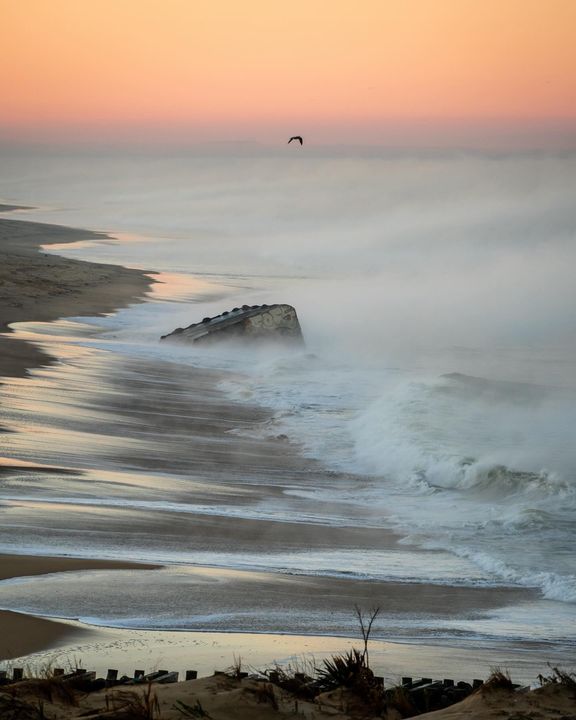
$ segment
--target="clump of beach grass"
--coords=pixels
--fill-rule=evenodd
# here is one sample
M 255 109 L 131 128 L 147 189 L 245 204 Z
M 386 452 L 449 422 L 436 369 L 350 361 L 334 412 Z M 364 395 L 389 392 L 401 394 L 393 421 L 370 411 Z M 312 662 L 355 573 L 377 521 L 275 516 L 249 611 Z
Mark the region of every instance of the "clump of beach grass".
M 318 680 L 321 688 L 325 690 L 334 689 L 340 687 L 350 688 L 355 686 L 358 682 L 362 674 L 368 669 L 365 663 L 365 657 L 361 650 L 354 648 L 347 653 L 334 655 L 330 658 L 323 660 L 323 666 L 317 669 Z
M 160 716 L 160 707 L 156 692 L 153 692 L 152 683 L 148 683 L 146 687 L 141 692 L 133 691 L 117 691 L 106 696 L 106 707 L 107 711 L 113 710 L 115 720 L 157 720 Z
M 576 695 L 576 674 L 568 672 L 557 667 L 550 666 L 552 673 L 546 676 L 542 675 L 537 676 L 541 686 L 544 686 L 554 684 L 560 685 L 572 691 Z
M 243 661 L 240 655 L 233 654 L 233 660 L 232 664 L 225 672 L 227 676 L 233 679 L 237 680 L 241 680 L 244 676 L 243 665 Z
M 487 679 L 482 685 L 480 689 L 482 693 L 490 693 L 499 690 L 512 691 L 516 688 L 512 681 L 508 670 L 499 667 L 495 667 L 491 669 L 491 673 Z
M 188 718 L 195 718 L 193 719 L 203 718 L 207 720 L 211 720 L 211 716 L 205 711 L 200 702 L 197 698 L 195 705 L 190 705 L 181 701 L 177 701 L 172 707 L 181 713 L 183 717 Z

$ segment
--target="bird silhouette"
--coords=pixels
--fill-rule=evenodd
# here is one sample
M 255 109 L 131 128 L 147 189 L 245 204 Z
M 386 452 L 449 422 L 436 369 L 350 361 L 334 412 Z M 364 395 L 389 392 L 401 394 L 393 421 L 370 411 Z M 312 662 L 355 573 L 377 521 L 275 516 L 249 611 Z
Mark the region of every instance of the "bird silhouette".
M 289 144 L 294 140 L 295 140 L 299 141 L 302 146 L 303 144 L 303 138 L 300 136 L 294 136 L 289 139 L 287 144 Z

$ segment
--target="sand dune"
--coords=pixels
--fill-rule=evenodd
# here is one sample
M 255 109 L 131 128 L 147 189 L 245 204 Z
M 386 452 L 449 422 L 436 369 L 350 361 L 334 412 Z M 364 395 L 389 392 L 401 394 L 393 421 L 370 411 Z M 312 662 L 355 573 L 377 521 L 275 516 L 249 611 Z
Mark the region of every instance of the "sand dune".
M 379 717 L 394 720 L 415 715 L 391 699 L 377 711 L 362 699 L 341 688 L 308 700 L 268 682 L 265 678 L 240 680 L 224 674 L 218 674 L 211 677 L 168 685 L 154 685 L 141 687 L 117 687 L 85 695 L 64 690 L 57 683 L 45 681 L 23 681 L 0 693 L 0 707 L 4 706 L 5 717 L 33 718 L 25 712 L 37 706 L 39 699 L 43 704 L 44 717 L 65 720 L 77 718 L 107 718 L 116 720 L 152 717 L 156 720 L 179 720 L 183 717 L 210 718 L 214 720 L 274 720 L 282 718 L 299 717 L 315 720 L 330 718 L 334 720 L 356 720 Z M 508 720 L 572 720 L 576 706 L 576 696 L 573 688 L 567 685 L 552 683 L 536 690 L 523 692 L 507 690 L 479 690 L 461 702 L 442 710 L 417 715 L 424 720 Z

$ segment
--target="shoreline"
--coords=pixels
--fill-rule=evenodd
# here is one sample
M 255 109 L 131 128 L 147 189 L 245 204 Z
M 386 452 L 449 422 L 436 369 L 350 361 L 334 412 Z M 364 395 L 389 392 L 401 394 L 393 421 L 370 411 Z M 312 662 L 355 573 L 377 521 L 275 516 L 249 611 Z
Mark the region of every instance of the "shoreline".
M 275 664 L 298 663 L 313 656 L 315 662 L 361 645 L 360 632 L 331 632 L 328 624 L 326 633 L 291 629 L 283 632 L 263 623 L 260 631 L 212 627 L 144 628 L 90 623 L 89 617 L 83 620 L 0 611 L 0 630 L 7 624 L 11 630 L 15 620 L 26 643 L 0 654 L 0 659 L 17 660 L 18 666 L 66 666 L 81 658 L 83 666 L 104 675 L 108 667 L 122 667 L 122 673 L 130 674 L 136 666 L 151 671 L 166 665 L 184 675 L 186 669 L 195 669 L 203 676 L 230 667 L 238 655 L 252 668 L 270 667 Z M 395 680 L 402 675 L 429 677 L 435 671 L 446 677 L 455 676 L 467 680 L 487 676 L 494 665 L 503 666 L 523 683 L 533 682 L 547 664 L 573 668 L 572 658 L 566 649 L 540 642 L 484 641 L 424 638 L 409 639 L 387 638 L 380 634 L 370 641 L 370 654 L 374 669 L 389 680 Z M 286 577 L 243 571 L 226 571 L 221 568 L 183 566 L 181 570 L 190 576 L 198 576 L 198 581 L 189 586 L 190 603 L 201 615 L 211 607 L 217 609 L 218 595 L 231 596 L 234 607 L 249 609 L 251 598 L 257 597 L 262 619 L 273 607 L 264 600 L 272 592 L 276 597 L 280 591 L 284 603 L 290 605 L 300 598 L 310 598 L 312 608 L 319 593 L 327 602 L 325 619 L 330 620 L 338 597 L 345 593 L 350 603 L 355 599 L 368 608 L 369 597 L 359 597 L 357 583 L 350 587 L 345 581 L 333 583 L 324 578 L 299 577 L 297 589 L 288 589 Z M 102 573 L 97 582 L 114 581 L 114 573 L 120 569 L 155 570 L 146 586 L 150 586 L 156 574 L 169 571 L 170 567 L 65 558 L 37 558 L 23 556 L 23 566 L 18 568 L 19 556 L 0 556 L 0 578 L 15 576 L 14 569 L 33 574 L 70 572 L 71 591 L 76 581 L 74 570 L 97 570 Z M 412 594 L 409 587 L 384 582 L 381 588 L 391 609 Z M 438 604 L 444 596 L 445 612 L 452 612 L 452 603 L 467 602 L 462 593 L 447 587 L 434 587 Z M 215 591 L 202 601 L 203 576 L 217 580 Z M 421 597 L 421 612 L 426 612 L 430 597 Z M 161 581 L 167 600 L 173 586 Z M 485 601 L 497 603 L 497 597 L 487 592 Z M 12 566 L 12 572 L 2 572 L 3 562 Z M 235 576 L 246 576 L 247 585 L 242 590 L 242 579 Z M 309 601 L 305 599 L 301 611 L 305 613 Z M 135 575 L 128 585 L 138 586 Z M 481 604 L 474 592 L 474 605 Z M 119 575 L 117 582 L 127 582 Z
M 140 570 L 156 570 L 165 566 L 158 564 L 122 561 L 50 556 L 40 556 L 9 554 L 0 554 L 0 581 L 11 579 L 58 573 L 83 571 L 84 570 L 111 570 L 118 569 L 129 570 L 133 569 Z
M 3 377 L 24 377 L 33 368 L 51 364 L 52 357 L 32 343 L 12 337 L 10 323 L 32 321 L 52 321 L 65 316 L 99 316 L 141 300 L 154 281 L 150 273 L 118 266 L 70 259 L 41 253 L 41 246 L 56 243 L 71 243 L 79 240 L 108 238 L 108 234 L 4 217 L 0 217 L 0 383 Z M 9 611 L 0 611 L 0 634 L 2 638 L 2 659 L 14 657 L 57 645 L 73 636 L 85 635 L 86 631 L 72 630 L 63 623 Z M 4 555 L 0 559 L 0 579 L 81 569 L 146 567 L 130 563 Z M 33 209 L 27 206 L 0 203 L 0 214 Z
M 9 613 L 12 617 L 19 616 L 21 627 L 26 628 L 28 619 L 43 632 L 54 632 L 54 642 L 48 647 L 10 656 L 11 665 L 35 668 L 73 665 L 75 660 L 87 669 L 104 676 L 108 667 L 117 667 L 121 674 L 132 675 L 134 668 L 140 667 L 148 672 L 167 666 L 184 677 L 186 670 L 194 669 L 201 678 L 230 668 L 239 657 L 245 669 L 256 672 L 273 666 L 294 667 L 308 664 L 317 665 L 324 659 L 362 647 L 361 635 L 335 635 L 238 632 L 218 632 L 198 630 L 148 630 L 92 625 L 75 620 L 57 620 L 18 613 Z M 558 666 L 569 672 L 576 670 L 573 658 L 569 653 L 550 653 L 544 658 L 528 652 L 521 646 L 498 646 L 493 644 L 457 645 L 454 641 L 441 644 L 392 640 L 370 639 L 369 646 L 371 666 L 376 673 L 384 677 L 387 685 L 397 683 L 402 676 L 422 677 L 440 675 L 470 682 L 475 678 L 486 678 L 496 666 L 510 673 L 515 682 L 531 684 L 549 667 Z
M 146 272 L 116 266 L 61 258 L 56 255 L 42 255 L 40 245 L 110 237 L 106 234 L 32 222 L 0 218 L 0 276 L 0 304 L 0 376 L 23 377 L 31 368 L 52 363 L 50 356 L 29 342 L 10 336 L 9 322 L 52 321 L 60 317 L 83 315 L 98 316 L 140 300 L 153 281 Z M 69 643 L 76 649 L 79 641 L 98 648 L 98 637 L 115 633 L 129 647 L 134 636 L 159 637 L 157 647 L 171 648 L 164 640 L 171 631 L 133 630 L 116 630 L 8 611 L 0 611 L 0 634 L 8 625 L 18 627 L 17 636 L 27 637 L 24 654 L 49 648 L 55 651 Z M 14 558 L 14 566 L 29 565 L 27 572 L 11 570 L 13 577 L 79 570 L 145 569 L 144 565 L 69 558 L 45 558 L 30 556 L 4 556 Z M 207 533 L 211 542 L 222 542 L 225 537 L 220 526 L 211 519 L 181 518 L 183 535 L 205 546 Z M 444 657 L 441 645 L 398 644 L 396 657 L 407 651 L 405 671 L 418 672 L 413 666 L 421 652 L 429 659 Z M 253 638 L 252 633 L 230 633 L 224 629 L 217 632 L 180 630 L 178 636 L 217 636 L 222 644 L 238 642 L 238 635 Z M 265 526 L 260 520 L 257 527 L 249 521 L 236 521 L 234 539 L 245 541 L 248 549 L 256 531 Z M 464 595 L 459 589 L 433 590 L 436 606 L 456 604 Z M 399 607 L 406 605 L 409 591 L 389 581 L 387 598 Z M 304 581 L 319 597 L 336 583 L 322 579 Z M 262 632 L 270 647 L 277 643 L 277 637 L 291 638 L 294 645 L 303 635 L 284 635 Z M 277 442 L 277 452 L 285 453 L 285 465 L 299 471 L 300 463 Z M 269 537 L 280 543 L 289 541 L 273 523 L 269 523 Z M 470 647 L 455 650 L 460 665 L 472 662 Z M 193 433 L 187 434 L 191 429 L 206 425 L 206 417 L 185 426 L 187 442 Z M 340 651 L 347 641 L 339 636 L 321 636 L 338 644 L 333 650 Z M 322 530 L 325 540 L 343 531 Z M 222 406 L 218 406 L 214 424 L 221 424 Z M 166 528 L 166 520 L 158 513 L 158 529 Z M 244 602 L 248 602 L 255 591 L 253 584 L 249 592 L 245 593 Z M 19 208 L 0 205 L 1 213 Z M 261 462 L 259 455 L 252 458 L 253 463 Z M 36 564 L 39 572 L 30 572 L 30 568 Z M 529 591 L 519 590 L 519 594 L 529 596 Z M 69 566 L 51 564 L 57 560 Z M 226 666 L 232 663 L 232 656 L 226 659 Z M 474 593 L 476 602 L 483 593 Z M 101 655 L 110 651 L 101 647 Z M 197 384 L 199 373 L 193 373 Z M 281 526 L 286 533 L 291 528 Z M 367 537 L 366 546 L 373 541 Z M 2 575 L 0 557 L 0 580 Z
M 89 627 L 77 627 L 60 621 L 16 611 L 0 610 L 0 660 L 7 660 L 48 649 L 55 649 L 67 642 L 78 641 L 88 641 L 93 635 Z M 5 580 L 57 573 L 73 572 L 81 570 L 105 570 L 124 569 L 155 570 L 163 566 L 151 564 L 55 557 L 37 557 L 25 555 L 10 555 L 0 554 L 0 582 Z
M 53 687 L 52 673 L 58 668 L 68 671 L 81 668 L 100 679 L 82 687 L 72 703 L 60 701 L 55 692 L 42 702 L 60 718 L 111 717 L 110 708 L 119 699 L 152 696 L 159 717 L 175 720 L 183 715 L 234 720 L 273 720 L 298 714 L 314 720 L 330 717 L 343 720 L 381 717 L 390 720 L 413 716 L 451 720 L 498 718 L 571 718 L 574 705 L 573 675 L 524 661 L 518 654 L 508 654 L 513 666 L 494 667 L 492 651 L 483 648 L 476 650 L 473 660 L 461 648 L 446 648 L 439 664 L 437 648 L 369 642 L 371 672 L 378 675 L 380 694 L 341 681 L 336 688 L 305 693 L 303 684 L 320 675 L 325 662 L 362 645 L 356 640 L 295 636 L 219 635 L 181 632 L 180 643 L 159 638 L 157 643 L 144 646 L 136 632 L 130 648 L 118 640 L 118 633 L 96 630 L 87 645 L 72 646 L 73 654 L 47 653 L 18 660 L 6 669 L 22 668 L 25 678 L 49 678 Z M 121 683 L 137 673 L 178 674 L 165 684 L 160 680 L 142 689 L 105 682 L 105 677 L 118 676 Z M 25 680 L 8 687 L 16 696 L 36 704 L 44 686 L 36 680 Z M 448 691 L 445 696 L 427 695 L 427 689 L 436 686 Z M 457 695 L 450 692 L 457 682 L 457 688 L 468 688 Z M 400 685 L 409 689 L 407 693 L 396 693 Z M 419 686 L 425 687 L 423 696 L 419 694 Z M 272 700 L 262 701 L 263 693 Z
M 69 316 L 101 316 L 136 302 L 140 302 L 155 280 L 150 276 L 155 273 L 113 265 L 70 259 L 41 252 L 42 245 L 70 243 L 82 240 L 110 238 L 104 233 L 5 217 L 0 217 L 0 377 L 23 377 L 30 369 L 51 363 L 51 357 L 31 343 L 11 336 L 10 323 L 32 321 L 50 321 Z M 0 213 L 8 213 L 21 209 L 31 209 L 24 206 L 0 204 Z

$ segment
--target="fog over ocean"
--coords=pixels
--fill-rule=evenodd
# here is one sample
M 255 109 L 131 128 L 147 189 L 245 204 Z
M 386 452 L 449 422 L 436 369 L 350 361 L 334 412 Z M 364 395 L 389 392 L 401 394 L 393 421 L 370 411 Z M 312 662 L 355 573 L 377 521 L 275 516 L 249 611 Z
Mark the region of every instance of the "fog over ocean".
M 38 208 L 12 217 L 107 231 L 114 238 L 49 249 L 69 257 L 130 265 L 162 273 L 149 301 L 108 317 L 21 325 L 17 331 L 47 344 L 62 362 L 0 389 L 4 424 L 17 431 L 3 439 L 5 457 L 85 470 L 91 485 L 63 476 L 3 484 L 0 501 L 14 507 L 15 519 L 0 530 L 0 551 L 114 557 L 337 578 L 486 588 L 517 587 L 535 589 L 534 599 L 472 618 L 389 617 L 385 635 L 402 638 L 430 637 L 575 643 L 576 632 L 569 629 L 576 608 L 576 219 L 574 196 L 575 154 L 381 151 L 246 146 L 181 151 L 86 153 L 3 151 L 0 167 L 0 199 Z M 136 385 L 147 372 L 157 384 L 176 377 L 194 403 L 193 369 L 207 370 L 219 394 L 238 407 L 263 408 L 262 420 L 240 423 L 227 437 L 262 442 L 287 436 L 286 445 L 324 470 L 323 482 L 295 470 L 269 478 L 262 467 L 235 478 L 195 472 L 191 438 L 169 436 L 180 405 L 167 400 L 161 430 L 148 420 L 146 445 L 129 430 L 105 437 L 98 423 L 111 418 L 114 393 Z M 131 627 L 246 629 L 240 615 L 196 618 L 186 603 L 186 574 L 162 570 L 175 602 L 170 617 L 160 611 L 161 582 L 136 592 L 129 579 L 100 584 L 95 575 L 73 589 L 64 576 L 4 583 L 2 605 L 63 617 L 78 617 L 79 606 L 91 622 Z M 145 539 L 147 517 L 169 512 L 321 526 L 391 530 L 403 539 L 392 549 L 337 545 L 300 550 L 264 539 L 259 547 L 216 546 L 189 552 L 163 537 Z M 227 345 L 205 349 L 158 343 L 160 335 L 240 304 L 288 302 L 297 309 L 307 344 L 303 350 L 257 349 Z M 87 530 L 80 534 L 54 527 L 37 540 L 44 508 L 77 517 L 121 513 L 138 521 L 138 537 L 118 539 Z M 294 631 L 322 631 L 322 615 L 294 620 Z M 145 452 L 160 460 L 154 468 L 129 459 Z M 271 616 L 267 628 L 281 630 L 285 616 Z M 343 632 L 347 628 L 335 618 L 323 631 Z M 249 502 L 245 493 L 259 486 L 258 502 Z M 130 589 L 130 604 L 114 602 Z

